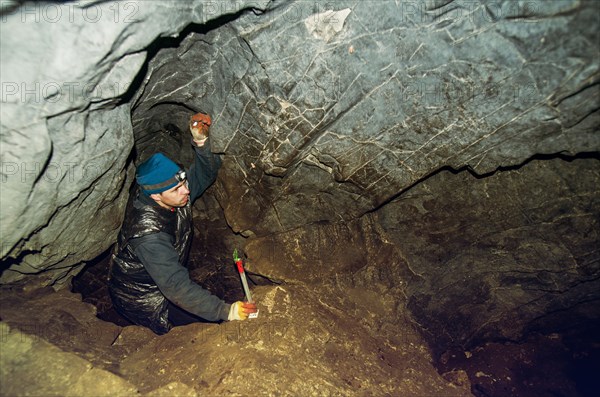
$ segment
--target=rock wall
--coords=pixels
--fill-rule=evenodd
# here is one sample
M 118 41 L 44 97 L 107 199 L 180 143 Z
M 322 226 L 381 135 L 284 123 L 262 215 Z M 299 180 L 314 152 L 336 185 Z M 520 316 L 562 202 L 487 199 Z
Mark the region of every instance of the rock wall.
M 478 178 L 467 172 L 442 171 L 415 186 L 397 199 L 378 210 L 352 222 L 323 223 L 282 233 L 251 239 L 245 248 L 250 258 L 249 269 L 277 280 L 313 285 L 325 285 L 341 294 L 338 304 L 373 329 L 392 334 L 401 332 L 394 326 L 399 314 L 406 305 L 438 356 L 450 346 L 470 349 L 487 340 L 519 341 L 532 332 L 584 332 L 591 324 L 600 322 L 599 242 L 600 186 L 600 158 L 565 161 L 561 159 L 533 161 L 517 169 L 500 172 L 485 178 Z
M 139 85 L 135 80 L 144 66 L 148 49 L 160 36 L 177 36 L 189 23 L 204 24 L 245 8 L 245 1 L 226 6 L 209 1 L 179 2 L 116 1 L 112 2 L 79 2 L 63 4 L 2 2 L 0 27 L 1 83 L 1 122 L 0 149 L 2 154 L 0 228 L 3 283 L 12 282 L 33 274 L 39 274 L 43 283 L 61 284 L 82 268 L 82 261 L 91 260 L 111 246 L 119 229 L 134 171 L 131 157 L 133 142 L 130 99 Z M 254 1 L 251 6 L 258 7 L 267 1 Z
M 380 316 L 395 316 L 394 299 L 378 302 L 378 293 L 406 294 L 417 320 L 431 324 L 431 332 L 445 334 L 444 343 L 468 344 L 483 336 L 512 338 L 551 317 L 535 317 L 551 307 L 580 308 L 579 302 L 597 300 L 591 281 L 597 276 L 597 233 L 597 161 L 573 162 L 577 169 L 542 166 L 523 178 L 501 176 L 475 189 L 466 173 L 449 183 L 441 169 L 466 170 L 479 177 L 491 176 L 498 168 L 521 165 L 537 154 L 572 156 L 600 151 L 597 1 L 526 2 L 398 1 L 299 1 L 265 2 L 124 2 L 63 5 L 28 4 L 3 11 L 2 36 L 2 283 L 40 273 L 46 283 L 60 283 L 113 244 L 136 163 L 158 149 L 185 163 L 189 157 L 186 118 L 200 108 L 213 116 L 212 149 L 223 154 L 224 163 L 214 193 L 232 230 L 248 237 L 249 258 L 260 268 L 262 254 L 280 244 L 287 259 L 272 255 L 265 274 L 312 283 L 333 279 L 358 290 L 369 287 Z M 506 330 L 509 309 L 520 308 L 523 319 L 512 334 Z M 438 314 L 449 306 L 458 307 L 461 323 L 454 326 Z M 320 249 L 321 257 L 303 255 L 311 247 Z M 529 205 L 502 194 L 514 191 Z M 490 314 L 466 320 L 484 307 Z M 373 315 L 372 327 L 386 327 Z M 482 279 L 465 281 L 470 275 L 482 273 Z M 510 284 L 510 300 L 501 293 Z M 62 9 L 59 19 L 49 12 Z M 488 188 L 496 192 L 490 203 Z M 422 199 L 431 193 L 440 199 Z M 565 194 L 565 202 L 552 200 Z
M 592 248 L 597 243 L 598 191 L 598 162 L 594 158 L 563 164 L 579 153 L 597 152 L 600 146 L 597 35 L 597 2 L 423 2 L 336 2 L 333 10 L 321 3 L 295 2 L 260 16 L 248 14 L 216 31 L 191 33 L 177 47 L 160 50 L 148 66 L 147 83 L 137 98 L 133 113 L 134 129 L 141 153 L 153 151 L 151 132 L 175 156 L 183 156 L 165 126 L 180 113 L 201 108 L 213 115 L 213 149 L 224 154 L 224 166 L 215 191 L 231 229 L 249 237 L 246 247 L 253 270 L 275 279 L 346 287 L 357 302 L 366 299 L 375 315 L 364 320 L 376 329 L 393 328 L 393 322 L 401 296 L 406 297 L 411 310 L 439 353 L 449 345 L 472 346 L 484 339 L 517 340 L 533 329 L 562 330 L 600 317 L 595 308 L 599 258 Z M 532 158 L 554 160 L 549 163 L 537 162 L 518 168 Z M 171 113 L 154 111 L 159 106 L 171 106 Z M 185 119 L 181 116 L 178 129 L 185 130 Z M 465 170 L 455 176 L 449 170 Z
M 490 340 L 519 341 L 532 332 L 574 332 L 587 329 L 591 323 L 600 321 L 600 281 L 599 254 L 596 248 L 599 242 L 600 186 L 600 162 L 598 158 L 566 161 L 560 159 L 531 162 L 517 170 L 502 172 L 488 178 L 478 179 L 466 173 L 441 172 L 413 189 L 405 196 L 376 213 L 386 236 L 400 249 L 412 274 L 407 283 L 408 307 L 438 353 L 448 346 L 459 346 L 468 349 Z
M 156 130 L 156 117 L 164 117 L 163 126 L 170 118 L 169 113 L 153 111 L 161 103 L 185 105 L 209 111 L 214 117 L 213 148 L 225 154 L 222 203 L 232 228 L 247 235 L 285 231 L 316 221 L 351 220 L 388 202 L 414 183 L 442 167 L 468 167 L 478 174 L 487 174 L 501 166 L 518 165 L 537 153 L 575 153 L 595 151 L 600 147 L 598 109 L 597 4 L 593 2 L 459 2 L 335 2 L 335 7 L 319 2 L 298 1 L 277 8 L 264 15 L 247 14 L 224 27 L 205 34 L 190 34 L 178 47 L 161 50 L 149 65 L 147 81 L 134 109 L 134 132 L 141 137 Z

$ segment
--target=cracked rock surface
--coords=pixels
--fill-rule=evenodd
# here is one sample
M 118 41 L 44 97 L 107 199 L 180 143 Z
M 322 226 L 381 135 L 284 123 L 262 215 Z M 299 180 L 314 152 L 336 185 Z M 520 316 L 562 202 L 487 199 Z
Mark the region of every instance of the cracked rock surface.
M 2 80 L 5 87 L 2 106 L 2 255 L 6 260 L 2 280 L 7 283 L 40 272 L 46 283 L 61 283 L 81 269 L 81 260 L 90 260 L 108 248 L 117 232 L 133 173 L 131 153 L 138 162 L 157 147 L 186 163 L 185 119 L 191 111 L 202 109 L 213 115 L 213 149 L 225 154 L 220 200 L 232 230 L 251 236 L 291 230 L 313 222 L 349 220 L 380 207 L 419 180 L 444 166 L 468 167 L 481 175 L 502 166 L 518 164 L 537 153 L 575 153 L 596 151 L 600 146 L 598 127 L 598 60 L 597 21 L 598 3 L 569 1 L 526 7 L 507 0 L 491 6 L 483 2 L 409 3 L 386 1 L 376 3 L 343 1 L 326 4 L 297 1 L 237 3 L 235 8 L 212 7 L 199 2 L 136 3 L 135 23 L 62 19 L 59 23 L 22 23 L 18 8 L 7 13 L 2 28 Z M 39 86 L 39 95 L 27 94 L 27 88 Z M 43 36 L 56 38 L 51 46 L 44 45 Z M 38 51 L 46 62 L 26 56 Z M 80 87 L 98 87 L 92 93 Z M 154 55 L 146 69 L 147 54 Z M 107 16 L 110 5 L 101 3 Z M 79 227 L 93 222 L 94 228 Z
M 0 39 L 2 92 L 0 217 L 3 291 L 2 330 L 15 354 L 1 357 L 16 371 L 37 363 L 29 357 L 19 358 L 34 342 L 14 342 L 47 327 L 51 344 L 85 359 L 74 363 L 77 374 L 98 367 L 124 379 L 105 378 L 119 388 L 157 395 L 205 393 L 243 395 L 249 391 L 243 379 L 250 379 L 264 393 L 289 391 L 290 395 L 383 395 L 464 395 L 477 380 L 456 369 L 441 379 L 430 364 L 448 349 L 469 349 L 487 340 L 516 342 L 533 332 L 576 332 L 599 322 L 599 195 L 599 2 L 584 0 L 542 2 L 494 1 L 258 1 L 216 2 L 200 1 L 66 3 L 78 16 L 54 22 L 22 19 L 20 6 L 3 9 Z M 197 263 L 210 262 L 213 268 L 192 270 L 192 275 L 212 276 L 230 256 L 229 245 L 243 243 L 249 270 L 285 285 L 256 288 L 262 317 L 247 326 L 194 324 L 159 339 L 140 327 L 99 326 L 102 336 L 92 341 L 60 339 L 60 325 L 83 335 L 97 325 L 90 309 L 72 309 L 66 292 L 21 296 L 9 286 L 18 283 L 60 286 L 114 243 L 137 164 L 158 150 L 186 165 L 191 161 L 186 119 L 201 109 L 212 116 L 211 145 L 224 159 L 219 179 L 196 209 L 196 218 L 212 221 L 195 224 L 201 246 L 227 250 L 209 258 L 196 254 Z M 234 232 L 229 242 L 211 243 L 211 222 L 225 218 L 227 225 L 217 235 Z M 31 331 L 23 306 L 53 309 L 37 317 Z M 90 24 L 79 11 L 99 6 L 106 18 Z M 114 7 L 127 4 L 129 10 L 115 23 Z M 253 332 L 249 341 L 234 333 Z M 252 371 L 267 366 L 266 376 Z M 325 380 L 315 386 L 311 376 Z
M 422 178 L 443 167 L 468 167 L 478 174 L 486 174 L 500 167 L 520 164 L 538 152 L 576 154 L 600 149 L 599 118 L 597 19 L 597 2 L 554 2 L 527 7 L 508 1 L 488 5 L 484 2 L 462 3 L 457 1 L 413 3 L 395 2 L 339 1 L 332 11 L 317 3 L 289 2 L 263 15 L 248 14 L 209 34 L 189 34 L 178 47 L 161 50 L 150 64 L 144 87 L 135 103 L 133 120 L 135 136 L 145 138 L 157 130 L 155 118 L 167 118 L 152 109 L 168 102 L 202 109 L 213 115 L 213 149 L 225 154 L 224 207 L 232 228 L 248 235 L 290 230 L 311 222 L 349 220 L 381 206 Z
M 0 199 L 1 281 L 6 284 L 36 274 L 38 283 L 61 287 L 89 261 L 108 249 L 115 239 L 120 226 L 134 171 L 132 156 L 133 140 L 130 99 L 137 88 L 136 77 L 143 68 L 152 45 L 159 37 L 177 36 L 188 24 L 207 24 L 225 14 L 234 13 L 248 6 L 242 0 L 223 8 L 207 1 L 180 2 L 176 1 L 155 2 L 132 1 L 53 4 L 40 3 L 23 6 L 17 2 L 3 2 L 1 6 L 0 47 L 2 93 L 1 98 L 0 150 L 2 154 Z M 269 2 L 265 0 L 250 2 L 257 9 Z

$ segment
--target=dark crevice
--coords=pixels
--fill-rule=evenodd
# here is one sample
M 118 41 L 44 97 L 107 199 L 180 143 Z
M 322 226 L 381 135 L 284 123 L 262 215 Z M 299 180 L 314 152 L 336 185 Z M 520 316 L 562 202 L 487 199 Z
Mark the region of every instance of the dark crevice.
M 178 48 L 184 39 L 191 34 L 199 34 L 204 35 L 229 23 L 234 21 L 243 15 L 251 12 L 256 14 L 256 9 L 253 7 L 242 9 L 235 13 L 222 15 L 212 20 L 206 22 L 205 24 L 191 23 L 179 32 L 178 37 L 160 37 L 156 39 L 146 48 L 147 54 L 146 60 L 132 81 L 127 90 L 121 97 L 117 105 L 132 103 L 132 112 L 136 106 L 133 102 L 134 97 L 142 86 L 148 71 L 149 65 L 156 55 L 162 50 L 168 48 Z
M 600 152 L 583 152 L 572 155 L 562 152 L 548 154 L 535 154 L 523 162 L 516 165 L 505 166 L 501 166 L 490 172 L 480 174 L 475 171 L 471 166 L 467 165 L 457 169 L 450 166 L 444 166 L 434 171 L 419 179 L 381 203 L 365 213 L 366 214 L 372 213 L 377 211 L 386 205 L 402 197 L 406 193 L 416 186 L 442 172 L 450 172 L 455 175 L 464 172 L 469 172 L 475 179 L 484 179 L 492 176 L 500 172 L 507 172 L 519 170 L 533 161 L 546 161 L 559 159 L 568 162 L 580 159 L 591 159 L 600 160 Z
M 123 326 L 132 325 L 129 321 L 114 310 L 108 291 L 109 259 L 114 246 L 113 244 L 109 249 L 90 261 L 86 262 L 85 266 L 71 281 L 71 291 L 82 295 L 82 301 L 94 305 L 97 309 L 97 317 L 102 320 L 111 322 L 117 325 Z
M 21 264 L 24 258 L 29 255 L 39 254 L 41 251 L 33 250 L 21 250 L 18 256 L 13 258 L 8 256 L 0 262 L 0 276 L 5 271 L 13 266 Z M 15 269 L 11 269 L 12 272 Z
M 593 159 L 600 160 L 600 152 L 583 152 L 571 155 L 564 151 L 562 152 L 547 154 L 536 154 L 519 164 L 508 166 L 499 166 L 496 170 L 485 173 L 479 174 L 476 172 L 469 166 L 464 167 L 458 170 L 453 171 L 454 174 L 466 170 L 473 176 L 478 179 L 481 179 L 489 177 L 499 172 L 513 171 L 518 170 L 534 161 L 545 161 L 558 159 L 569 162 L 579 159 Z
M 571 124 L 568 125 L 568 128 L 572 128 L 580 124 L 584 121 L 589 117 L 596 113 L 600 110 L 600 107 L 595 107 L 584 114 L 576 120 Z
M 583 92 L 587 90 L 595 87 L 599 85 L 600 81 L 597 80 L 600 79 L 600 74 L 596 74 L 591 76 L 578 87 L 577 87 L 575 91 L 567 94 L 559 98 L 552 100 L 552 106 L 557 107 L 564 101 L 571 98 L 579 95 Z
M 277 279 L 261 274 L 249 271 L 246 270 L 246 273 L 253 284 L 257 286 L 262 285 L 279 285 L 286 284 L 284 280 Z

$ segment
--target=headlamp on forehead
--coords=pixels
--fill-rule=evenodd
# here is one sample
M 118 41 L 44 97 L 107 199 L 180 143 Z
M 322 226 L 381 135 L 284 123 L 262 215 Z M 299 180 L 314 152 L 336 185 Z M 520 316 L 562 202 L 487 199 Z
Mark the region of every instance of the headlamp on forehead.
M 176 180 L 180 182 L 184 182 L 187 178 L 186 173 L 184 170 L 179 170 L 174 177 L 175 177 Z
M 146 191 L 154 191 L 158 190 L 162 191 L 167 190 L 175 186 L 181 182 L 186 181 L 187 177 L 186 172 L 180 169 L 173 177 L 163 182 L 157 184 L 149 185 L 141 185 L 142 189 Z

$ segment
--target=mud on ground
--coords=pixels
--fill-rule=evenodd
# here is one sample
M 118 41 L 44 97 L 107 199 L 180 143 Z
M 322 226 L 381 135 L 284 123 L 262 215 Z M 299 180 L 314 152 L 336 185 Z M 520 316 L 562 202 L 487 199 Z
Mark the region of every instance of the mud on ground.
M 372 330 L 356 315 L 370 317 L 369 313 L 356 305 L 344 306 L 338 304 L 341 291 L 328 287 L 316 288 L 304 285 L 285 284 L 255 287 L 254 293 L 260 309 L 259 319 L 218 324 L 200 323 L 175 328 L 167 335 L 157 336 L 147 329 L 136 326 L 120 326 L 98 319 L 93 305 L 81 301 L 81 297 L 66 290 L 55 292 L 51 288 L 32 290 L 14 287 L 8 292 L 4 286 L 0 317 L 10 328 L 3 328 L 3 349 L 2 390 L 14 392 L 20 390 L 35 395 L 35 390 L 43 390 L 55 395 L 69 395 L 73 385 L 64 380 L 70 377 L 68 364 L 59 373 L 40 378 L 30 372 L 42 358 L 32 351 L 27 357 L 16 347 L 8 349 L 6 344 L 18 330 L 38 341 L 46 341 L 64 353 L 89 362 L 84 371 L 105 370 L 123 380 L 123 395 L 131 395 L 131 387 L 144 395 L 163 395 L 245 396 L 470 396 L 470 385 L 466 377 L 451 382 L 440 376 L 432 364 L 428 349 L 408 319 L 398 321 L 393 330 Z M 100 383 L 87 391 L 100 396 L 109 389 L 114 396 L 116 390 Z M 44 379 L 44 385 L 35 385 L 37 379 Z M 74 376 L 81 376 L 82 370 L 79 366 Z M 43 350 L 39 350 L 39 355 L 48 354 Z

